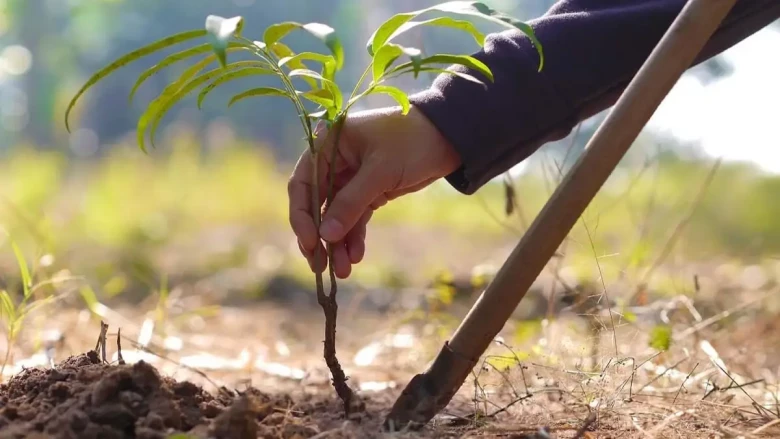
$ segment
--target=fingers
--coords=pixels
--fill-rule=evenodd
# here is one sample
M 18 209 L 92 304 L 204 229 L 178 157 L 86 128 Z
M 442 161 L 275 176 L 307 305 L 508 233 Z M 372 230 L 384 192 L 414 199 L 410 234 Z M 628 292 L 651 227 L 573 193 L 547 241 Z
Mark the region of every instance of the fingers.
M 313 166 L 311 155 L 307 152 L 302 154 L 297 163 L 288 184 L 289 212 L 289 222 L 303 249 L 306 253 L 312 253 L 317 243 L 317 232 L 312 214 L 311 198 L 312 192 L 312 172 Z
M 367 228 L 367 224 L 370 220 L 373 214 L 373 210 L 369 210 L 365 212 L 356 225 L 347 235 L 346 240 L 346 247 L 350 262 L 353 264 L 359 263 L 363 258 L 365 254 L 365 241 Z
M 338 242 L 344 239 L 349 231 L 355 227 L 366 211 L 370 211 L 372 203 L 384 193 L 388 188 L 385 175 L 374 166 L 365 162 L 349 183 L 338 192 L 334 198 L 332 203 L 325 213 L 320 229 L 320 236 L 328 242 Z

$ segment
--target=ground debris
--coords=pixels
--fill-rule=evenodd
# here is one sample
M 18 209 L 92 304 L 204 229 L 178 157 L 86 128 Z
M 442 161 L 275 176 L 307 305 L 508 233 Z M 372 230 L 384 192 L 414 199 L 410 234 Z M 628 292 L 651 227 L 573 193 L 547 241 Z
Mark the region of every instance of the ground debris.
M 231 397 L 221 394 L 217 398 L 193 383 L 176 381 L 160 375 L 154 367 L 143 361 L 130 365 L 110 365 L 102 362 L 99 354 L 93 350 L 81 355 L 71 357 L 51 369 L 33 368 L 25 370 L 0 387 L 0 439 L 35 437 L 66 438 L 166 438 L 177 433 L 187 433 L 190 438 L 242 438 L 270 437 L 310 437 L 317 433 L 317 429 L 286 421 L 277 426 L 267 425 L 261 422 L 275 412 L 278 401 L 256 390 Z M 284 405 L 290 402 L 278 400 Z

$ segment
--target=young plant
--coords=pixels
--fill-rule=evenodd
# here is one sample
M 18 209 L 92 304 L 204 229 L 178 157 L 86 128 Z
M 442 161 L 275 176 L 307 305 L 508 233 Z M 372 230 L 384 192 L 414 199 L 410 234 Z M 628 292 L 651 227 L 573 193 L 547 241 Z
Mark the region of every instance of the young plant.
M 11 357 L 11 352 L 23 327 L 25 320 L 30 313 L 51 304 L 66 294 L 46 295 L 36 294 L 42 287 L 53 285 L 69 279 L 63 278 L 33 283 L 33 275 L 22 252 L 17 244 L 12 239 L 10 242 L 20 274 L 21 282 L 21 299 L 15 304 L 14 295 L 7 290 L 0 288 L 0 322 L 5 333 L 7 349 L 1 361 L 0 370 L 0 382 Z
M 232 97 L 228 106 L 248 98 L 267 96 L 280 97 L 290 101 L 296 110 L 311 157 L 316 165 L 322 152 L 316 138 L 312 123 L 323 123 L 333 135 L 335 145 L 330 154 L 334 157 L 338 149 L 340 132 L 350 110 L 361 98 L 377 93 L 388 95 L 399 104 L 404 115 L 410 110 L 408 95 L 398 88 L 387 84 L 388 80 L 411 73 L 416 79 L 421 72 L 452 74 L 484 86 L 483 82 L 472 75 L 445 69 L 442 65 L 462 65 L 492 81 L 494 77 L 488 66 L 472 56 L 456 54 L 438 54 L 423 56 L 421 50 L 396 44 L 393 40 L 411 29 L 423 27 L 444 27 L 465 32 L 471 35 L 481 48 L 486 38 L 472 22 L 444 15 L 419 21 L 415 18 L 429 12 L 445 13 L 461 17 L 477 17 L 526 34 L 535 45 L 540 57 L 539 70 L 543 65 L 543 51 L 530 26 L 479 2 L 467 1 L 450 1 L 426 8 L 392 16 L 373 32 L 366 47 L 371 59 L 351 93 L 346 97 L 336 82 L 336 75 L 344 65 L 344 49 L 334 29 L 323 23 L 280 22 L 267 27 L 258 41 L 243 36 L 244 21 L 242 17 L 225 18 L 212 15 L 206 18 L 205 29 L 178 33 L 124 55 L 92 76 L 77 93 L 66 110 L 65 123 L 69 131 L 68 115 L 78 99 L 86 90 L 118 68 L 147 55 L 180 43 L 202 39 L 206 42 L 170 55 L 140 75 L 132 89 L 130 98 L 145 80 L 169 66 L 200 55 L 205 55 L 165 88 L 160 95 L 149 104 L 137 122 L 137 138 L 140 148 L 146 153 L 145 137 L 148 130 L 153 147 L 157 127 L 164 115 L 178 102 L 198 88 L 197 107 L 217 87 L 238 78 L 254 76 L 275 76 L 280 87 L 259 87 L 246 90 Z M 332 374 L 334 387 L 342 401 L 346 412 L 361 408 L 361 403 L 355 398 L 336 357 L 335 336 L 337 313 L 337 285 L 332 262 L 333 248 L 326 244 L 330 280 L 329 293 L 325 293 L 322 273 L 315 273 L 317 296 L 326 318 L 325 330 L 324 357 Z M 326 200 L 320 200 L 318 166 L 313 166 L 313 186 L 311 202 L 315 223 L 318 229 L 322 215 L 333 200 L 334 172 L 329 175 Z M 329 50 L 325 53 L 311 52 L 296 53 L 282 41 L 292 31 L 303 31 L 316 38 Z M 228 62 L 228 53 L 244 52 L 253 56 L 252 60 Z M 218 67 L 201 72 L 217 60 Z M 317 254 L 317 265 L 321 266 L 323 254 Z M 293 81 L 301 82 L 298 89 Z

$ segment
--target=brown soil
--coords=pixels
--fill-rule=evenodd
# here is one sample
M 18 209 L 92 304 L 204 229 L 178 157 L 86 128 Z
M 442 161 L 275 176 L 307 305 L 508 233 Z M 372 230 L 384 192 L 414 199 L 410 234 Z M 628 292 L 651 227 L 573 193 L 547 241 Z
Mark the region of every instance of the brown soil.
M 298 419 L 303 412 L 285 410 L 291 405 L 291 401 L 250 390 L 242 394 L 225 389 L 216 398 L 191 382 L 178 382 L 160 375 L 156 369 L 143 361 L 132 365 L 108 365 L 101 362 L 96 352 L 90 350 L 87 354 L 71 357 L 52 369 L 27 369 L 0 387 L 0 438 L 50 437 L 55 438 L 165 438 L 178 433 L 187 433 L 188 437 L 203 438 L 311 437 L 319 432 L 315 427 L 306 425 Z

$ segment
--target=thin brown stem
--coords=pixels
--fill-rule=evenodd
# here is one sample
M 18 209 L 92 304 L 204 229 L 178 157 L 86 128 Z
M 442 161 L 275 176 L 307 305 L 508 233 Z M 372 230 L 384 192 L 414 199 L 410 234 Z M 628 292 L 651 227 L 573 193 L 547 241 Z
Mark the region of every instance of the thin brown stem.
M 343 402 L 345 415 L 349 415 L 353 412 L 363 410 L 364 406 L 347 383 L 348 379 L 340 365 L 336 353 L 336 334 L 338 307 L 336 299 L 337 289 L 337 283 L 333 261 L 333 247 L 331 243 L 326 243 L 327 251 L 327 260 L 330 282 L 330 290 L 328 295 L 325 294 L 322 273 L 317 270 L 316 275 L 317 294 L 318 302 L 323 309 L 325 317 L 325 336 L 323 356 L 332 375 L 332 383 L 338 395 Z M 315 226 L 319 229 L 322 214 L 320 207 L 319 193 L 318 154 L 322 151 L 314 151 L 315 163 L 313 179 L 314 185 L 312 196 L 313 210 L 315 217 Z M 334 145 L 331 152 L 330 163 L 334 163 L 336 158 L 342 126 L 344 122 L 344 117 L 338 117 L 334 124 Z M 326 209 L 331 205 L 334 195 L 335 173 L 331 168 L 327 190 Z M 317 251 L 315 265 L 321 267 L 321 252 Z

